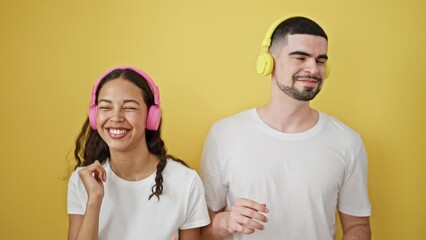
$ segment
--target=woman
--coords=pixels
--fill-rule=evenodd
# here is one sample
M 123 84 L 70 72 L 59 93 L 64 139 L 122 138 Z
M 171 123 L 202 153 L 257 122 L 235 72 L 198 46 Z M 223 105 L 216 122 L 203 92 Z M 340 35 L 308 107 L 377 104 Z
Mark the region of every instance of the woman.
M 200 228 L 210 223 L 204 196 L 204 190 L 200 179 L 196 172 L 188 168 L 185 163 L 167 154 L 161 135 L 161 112 L 158 88 L 149 76 L 141 70 L 130 67 L 118 67 L 107 72 L 98 80 L 93 88 L 89 115 L 76 142 L 75 155 L 77 162 L 76 170 L 71 176 L 68 187 L 69 239 L 168 239 L 178 236 L 180 240 L 199 240 Z

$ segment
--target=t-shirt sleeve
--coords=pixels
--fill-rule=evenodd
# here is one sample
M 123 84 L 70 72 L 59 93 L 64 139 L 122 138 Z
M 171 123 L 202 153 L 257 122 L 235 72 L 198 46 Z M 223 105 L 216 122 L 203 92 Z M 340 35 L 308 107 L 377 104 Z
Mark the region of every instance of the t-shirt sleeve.
M 219 147 L 212 128 L 207 137 L 205 142 L 200 165 L 201 175 L 205 189 L 206 193 L 206 199 L 208 208 L 213 211 L 218 211 L 226 206 L 226 195 L 229 188 L 224 184 L 224 180 L 222 177 L 222 171 L 220 161 L 221 161 Z
M 367 183 L 367 156 L 366 149 L 360 137 L 356 148 L 358 150 L 352 160 L 350 165 L 348 167 L 345 178 L 340 191 L 339 196 L 338 208 L 340 212 L 350 215 L 355 216 L 371 216 L 371 207 L 368 194 Z
M 188 195 L 189 196 L 187 204 L 187 217 L 185 223 L 179 229 L 188 229 L 200 227 L 208 225 L 210 221 L 204 194 L 204 188 L 200 178 L 194 170 L 194 175 L 193 179 Z
M 77 173 L 77 171 L 74 171 L 71 176 L 68 183 L 67 204 L 67 210 L 68 214 L 73 214 L 84 215 L 85 211 L 85 203 L 84 205 L 85 199 L 85 192 L 81 194 L 81 186 L 80 188 L 81 183 L 80 179 Z

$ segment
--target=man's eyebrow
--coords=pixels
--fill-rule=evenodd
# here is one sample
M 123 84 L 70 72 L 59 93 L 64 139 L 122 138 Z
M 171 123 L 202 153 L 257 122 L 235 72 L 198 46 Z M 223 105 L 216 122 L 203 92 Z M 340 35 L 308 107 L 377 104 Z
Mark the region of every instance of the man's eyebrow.
M 323 59 L 328 60 L 328 56 L 325 54 L 321 54 L 323 55 L 320 55 L 316 58 L 319 59 Z
M 305 52 L 301 51 L 293 51 L 295 52 L 291 52 L 289 53 L 290 57 L 292 55 L 299 55 L 306 56 L 310 57 L 311 55 Z
M 291 52 L 289 53 L 290 57 L 292 55 L 298 55 L 310 57 L 312 56 L 311 54 L 301 51 L 293 51 L 295 52 Z M 325 54 L 321 54 L 323 55 L 320 55 L 316 58 L 319 59 L 323 59 L 328 60 L 328 56 Z

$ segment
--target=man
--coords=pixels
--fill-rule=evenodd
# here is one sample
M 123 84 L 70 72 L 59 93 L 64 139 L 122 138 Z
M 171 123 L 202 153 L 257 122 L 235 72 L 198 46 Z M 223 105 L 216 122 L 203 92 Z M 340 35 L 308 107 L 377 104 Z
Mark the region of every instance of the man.
M 359 134 L 331 116 L 311 108 L 309 103 L 320 91 L 327 73 L 327 35 L 317 23 L 304 17 L 293 17 L 286 19 L 281 19 L 272 25 L 263 41 L 262 52 L 258 60 L 258 72 L 265 76 L 271 74 L 271 95 L 269 103 L 265 106 L 245 111 L 234 116 L 223 119 L 213 125 L 205 143 L 201 164 L 201 173 L 205 187 L 210 216 L 211 224 L 203 229 L 203 236 L 209 239 L 306 240 L 335 238 L 336 208 L 339 212 L 345 239 L 371 239 L 369 217 L 371 209 L 367 191 L 367 157 L 364 145 Z

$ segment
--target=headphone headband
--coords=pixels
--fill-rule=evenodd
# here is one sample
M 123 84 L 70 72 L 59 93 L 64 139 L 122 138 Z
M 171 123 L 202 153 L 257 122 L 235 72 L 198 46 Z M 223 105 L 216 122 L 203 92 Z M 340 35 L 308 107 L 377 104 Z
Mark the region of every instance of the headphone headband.
M 266 51 L 268 50 L 271 44 L 272 40 L 272 36 L 276 28 L 283 22 L 292 17 L 282 17 L 274 22 L 269 28 L 266 33 L 264 38 L 262 42 L 262 54 L 263 52 L 263 51 L 266 47 Z
M 106 76 L 112 72 L 116 70 L 122 70 L 129 69 L 137 73 L 143 77 L 147 82 L 154 96 L 154 101 L 155 105 L 160 105 L 160 99 L 158 86 L 157 86 L 149 75 L 143 71 L 139 69 L 129 66 L 120 66 L 118 67 L 112 68 L 105 72 L 97 81 L 94 85 L 92 89 L 92 96 L 90 105 L 95 107 L 96 103 L 96 93 L 99 85 Z

